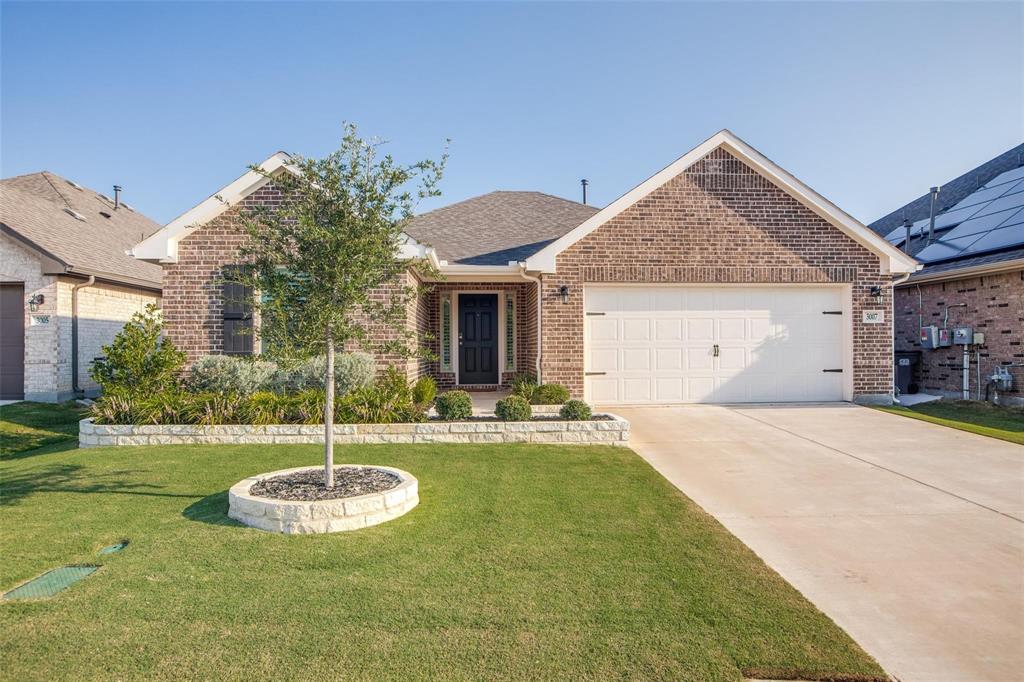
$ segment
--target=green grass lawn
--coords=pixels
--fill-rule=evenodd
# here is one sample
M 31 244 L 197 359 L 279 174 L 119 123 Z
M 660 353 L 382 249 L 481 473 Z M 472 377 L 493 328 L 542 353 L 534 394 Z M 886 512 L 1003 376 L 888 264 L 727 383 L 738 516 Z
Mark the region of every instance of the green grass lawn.
M 20 402 L 0 407 L 0 457 L 6 457 L 54 443 L 77 439 L 78 431 L 78 421 L 85 416 L 86 410 L 72 402 L 57 404 L 26 402 Z
M 970 432 L 1024 445 L 1024 409 L 996 406 L 988 403 L 973 401 L 951 401 L 942 400 L 921 404 L 910 408 L 898 406 L 879 407 L 881 410 Z
M 64 445 L 1 463 L 0 591 L 64 563 L 101 563 L 101 570 L 49 601 L 0 602 L 0 652 L 5 679 L 159 678 L 250 679 L 603 679 L 740 680 L 743 676 L 840 680 L 883 679 L 881 669 L 849 637 L 743 545 L 628 449 L 505 445 L 338 446 L 336 462 L 394 465 L 419 477 L 421 505 L 396 520 L 356 532 L 314 536 L 284 536 L 242 527 L 226 518 L 228 487 L 250 474 L 319 462 L 318 446 L 178 446 L 76 450 Z M 123 552 L 99 557 L 96 550 L 126 537 L 132 542 Z

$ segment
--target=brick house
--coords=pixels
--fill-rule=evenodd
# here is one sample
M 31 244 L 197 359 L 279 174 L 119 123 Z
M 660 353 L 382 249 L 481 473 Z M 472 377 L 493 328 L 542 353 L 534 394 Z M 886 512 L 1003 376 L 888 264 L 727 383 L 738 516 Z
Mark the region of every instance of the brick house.
M 895 349 L 913 363 L 912 389 L 958 399 L 964 396 L 964 346 L 953 337 L 954 329 L 967 327 L 973 332 L 968 345 L 967 393 L 971 399 L 993 397 L 992 374 L 1006 372 L 1012 377 L 1012 388 L 998 391 L 1001 403 L 1024 404 L 1024 221 L 1024 143 L 1013 148 L 941 186 L 929 192 L 871 224 L 871 228 L 923 263 L 924 267 L 894 290 Z M 936 344 L 927 336 L 940 335 Z
M 573 395 L 604 404 L 850 400 L 887 403 L 892 394 L 891 282 L 915 270 L 917 263 L 726 130 L 719 132 L 602 210 L 537 192 L 494 192 L 420 215 L 406 225 L 402 257 L 433 259 L 445 277 L 409 309 L 408 325 L 430 341 L 438 359 L 430 362 L 381 358 L 381 363 L 403 363 L 408 375 L 430 374 L 444 387 L 484 388 L 507 385 L 518 373 L 566 385 Z M 246 206 L 279 199 L 271 180 L 250 172 L 134 248 L 134 256 L 163 264 L 165 332 L 194 359 L 204 354 L 257 351 L 231 334 L 242 311 L 225 309 L 217 278 L 223 267 L 234 265 L 241 236 L 236 219 Z M 279 152 L 263 164 L 268 173 L 288 172 L 288 156 Z
M 160 267 L 131 258 L 126 252 L 142 237 L 160 229 L 159 225 L 129 206 L 47 171 L 0 180 L 0 400 L 19 399 L 54 402 L 98 392 L 89 375 L 90 365 L 134 313 L 160 301 L 162 271 Z

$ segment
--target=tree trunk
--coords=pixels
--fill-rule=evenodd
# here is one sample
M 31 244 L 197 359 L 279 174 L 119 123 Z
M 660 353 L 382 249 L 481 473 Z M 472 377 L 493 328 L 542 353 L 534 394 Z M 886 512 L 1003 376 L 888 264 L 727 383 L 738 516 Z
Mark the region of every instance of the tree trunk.
M 324 464 L 325 468 L 325 487 L 330 488 L 334 487 L 333 464 L 333 436 L 335 379 L 334 375 L 335 351 L 333 339 L 330 329 L 328 329 L 327 336 L 325 386 L 326 396 L 324 414 L 325 436 Z

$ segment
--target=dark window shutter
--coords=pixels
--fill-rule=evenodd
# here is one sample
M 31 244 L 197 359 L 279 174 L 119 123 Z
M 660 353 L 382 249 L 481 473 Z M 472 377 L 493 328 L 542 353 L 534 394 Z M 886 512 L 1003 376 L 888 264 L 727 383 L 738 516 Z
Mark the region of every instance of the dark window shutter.
M 223 353 L 229 355 L 251 355 L 253 351 L 253 310 L 252 303 L 253 289 L 237 283 L 225 281 L 222 285 L 223 315 Z

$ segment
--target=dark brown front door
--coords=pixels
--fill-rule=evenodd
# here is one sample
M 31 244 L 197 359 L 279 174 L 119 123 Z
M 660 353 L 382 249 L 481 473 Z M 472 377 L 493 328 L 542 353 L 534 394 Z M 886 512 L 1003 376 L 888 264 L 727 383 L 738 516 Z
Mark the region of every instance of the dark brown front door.
M 498 307 L 496 294 L 460 294 L 458 303 L 459 309 L 459 384 L 498 384 Z
M 20 283 L 16 284 L 0 283 L 0 399 L 24 399 L 24 285 Z

